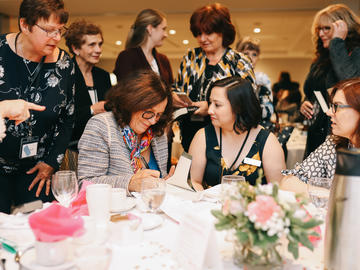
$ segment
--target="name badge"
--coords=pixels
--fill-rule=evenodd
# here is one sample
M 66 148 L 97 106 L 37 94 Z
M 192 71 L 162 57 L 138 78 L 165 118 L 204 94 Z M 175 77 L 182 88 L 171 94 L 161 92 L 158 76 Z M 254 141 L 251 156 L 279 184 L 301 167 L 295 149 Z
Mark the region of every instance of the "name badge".
M 245 158 L 243 161 L 243 163 L 259 167 L 261 166 L 261 161 L 259 160 L 254 159 L 250 158 Z
M 35 156 L 37 155 L 39 139 L 38 137 L 29 137 L 21 139 L 20 149 L 19 154 L 19 158 L 22 159 Z

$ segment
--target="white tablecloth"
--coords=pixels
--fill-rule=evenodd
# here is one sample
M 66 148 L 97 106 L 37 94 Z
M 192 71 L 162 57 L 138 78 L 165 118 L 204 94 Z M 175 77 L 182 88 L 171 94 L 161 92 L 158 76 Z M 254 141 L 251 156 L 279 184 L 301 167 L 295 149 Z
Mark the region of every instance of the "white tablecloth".
M 295 128 L 292 133 L 286 145 L 287 147 L 288 152 L 287 156 L 286 165 L 288 169 L 292 169 L 296 163 L 296 162 L 300 162 L 304 159 L 303 158 L 305 150 L 307 133 L 306 131 L 303 131 L 297 128 Z
M 167 216 L 162 214 L 164 221 L 160 227 L 144 232 L 144 238 L 141 244 L 123 247 L 115 245 L 110 245 L 112 248 L 112 260 L 109 270 L 127 269 L 132 269 L 136 270 L 145 269 L 151 270 L 168 269 L 185 269 L 177 262 L 175 253 L 176 247 L 176 241 L 178 236 L 179 224 Z M 289 260 L 284 269 L 300 270 L 309 269 L 313 270 L 323 269 L 323 242 L 320 242 L 314 252 L 309 251 L 301 246 L 300 251 L 300 258 L 295 262 Z M 173 187 L 168 190 L 169 194 L 186 198 L 179 202 L 184 209 L 188 208 L 197 213 L 203 211 L 208 211 L 212 208 L 219 208 L 218 204 L 207 202 L 193 202 L 194 193 Z M 231 243 L 224 240 L 225 232 L 216 232 L 218 246 L 222 259 L 223 269 L 239 269 L 233 265 L 232 260 L 233 247 Z M 18 243 L 25 245 L 35 240 L 30 229 L 0 229 L 0 236 L 5 237 Z M 14 262 L 13 255 L 4 251 L 0 251 L 1 257 L 7 257 L 6 270 L 13 270 L 18 269 L 18 265 Z M 138 207 L 130 211 L 136 214 L 141 212 Z

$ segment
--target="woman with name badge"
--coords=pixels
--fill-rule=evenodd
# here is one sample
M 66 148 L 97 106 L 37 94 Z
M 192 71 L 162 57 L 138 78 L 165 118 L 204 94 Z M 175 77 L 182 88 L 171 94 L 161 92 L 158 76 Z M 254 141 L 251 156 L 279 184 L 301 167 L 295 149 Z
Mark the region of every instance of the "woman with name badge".
M 278 181 L 282 178 L 281 174 L 281 170 L 285 168 L 285 163 L 283 151 L 276 137 L 270 132 L 260 126 L 262 112 L 259 101 L 254 92 L 251 82 L 236 76 L 220 80 L 212 84 L 209 90 L 210 95 L 208 112 L 211 119 L 211 125 L 201 129 L 197 132 L 190 146 L 189 152 L 192 156 L 192 164 L 190 172 L 193 185 L 196 190 L 201 190 L 221 183 L 221 179 L 223 175 L 242 175 L 250 184 L 254 185 L 263 171 L 262 184 L 272 181 Z
M 6 131 L 6 136 L 0 146 L 0 212 L 10 213 L 11 207 L 40 199 L 45 202 L 55 200 L 50 191 L 52 174 L 58 169 L 63 159 L 65 150 L 70 140 L 73 123 L 74 106 L 73 102 L 74 80 L 74 66 L 68 54 L 57 46 L 66 30 L 65 25 L 68 19 L 68 14 L 64 9 L 64 4 L 62 0 L 23 0 L 20 6 L 19 17 L 19 32 L 0 36 L 0 99 L 16 100 L 20 99 L 46 107 L 43 111 L 31 111 L 28 119 L 20 124 L 10 119 L 5 119 Z

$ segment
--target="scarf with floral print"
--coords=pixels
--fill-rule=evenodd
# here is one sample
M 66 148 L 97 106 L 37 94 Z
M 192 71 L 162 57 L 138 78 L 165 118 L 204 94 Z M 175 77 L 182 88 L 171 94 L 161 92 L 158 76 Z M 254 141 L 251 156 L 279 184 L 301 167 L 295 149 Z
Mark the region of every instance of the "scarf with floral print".
M 141 139 L 139 144 L 137 143 L 138 141 L 138 137 L 132 129 L 131 129 L 128 125 L 123 128 L 123 138 L 126 145 L 130 151 L 130 155 L 131 165 L 135 174 L 140 168 L 141 170 L 141 162 L 140 155 L 141 157 L 141 152 L 145 151 L 150 145 L 153 138 L 153 133 L 151 128 L 148 128 L 146 132 L 143 135 Z

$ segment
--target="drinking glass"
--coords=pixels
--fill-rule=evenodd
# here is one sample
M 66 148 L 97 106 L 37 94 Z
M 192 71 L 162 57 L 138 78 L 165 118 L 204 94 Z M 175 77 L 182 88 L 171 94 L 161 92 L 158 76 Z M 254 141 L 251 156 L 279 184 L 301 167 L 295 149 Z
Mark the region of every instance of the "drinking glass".
M 221 180 L 221 200 L 223 204 L 227 198 L 230 196 L 236 195 L 238 192 L 238 185 L 240 182 L 244 182 L 246 181 L 244 176 L 236 175 L 224 175 Z
M 330 189 L 332 181 L 332 179 L 330 178 L 314 177 L 309 179 L 307 184 L 309 196 L 312 202 L 319 211 L 318 216 L 323 219 L 324 219 L 326 214 L 328 201 L 330 193 Z
M 62 205 L 68 208 L 71 202 L 71 201 L 75 199 L 78 193 L 78 184 L 75 172 L 73 171 L 58 171 L 53 175 L 51 185 L 52 192 L 58 202 Z
M 141 197 L 143 201 L 150 211 L 152 213 L 156 213 L 158 209 L 161 205 L 163 202 L 165 197 L 166 185 L 165 180 L 158 178 L 147 178 L 142 181 L 141 188 Z

